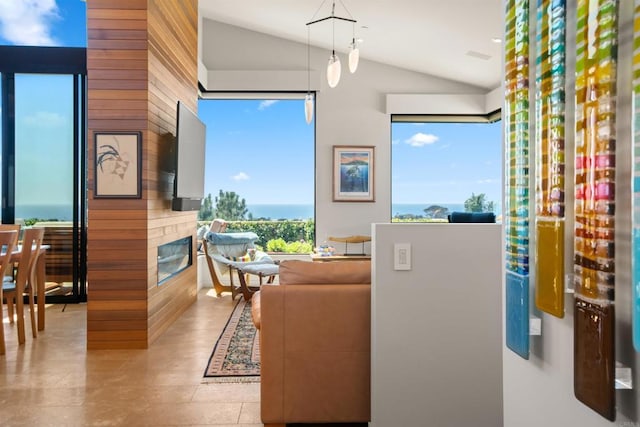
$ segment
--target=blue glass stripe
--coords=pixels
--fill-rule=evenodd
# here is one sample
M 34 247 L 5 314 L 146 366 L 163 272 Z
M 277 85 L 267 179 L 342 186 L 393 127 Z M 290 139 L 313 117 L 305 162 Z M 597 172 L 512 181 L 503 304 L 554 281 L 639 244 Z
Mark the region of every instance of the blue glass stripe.
M 507 347 L 523 358 L 529 359 L 529 275 L 519 275 L 507 270 L 506 277 L 506 341 Z

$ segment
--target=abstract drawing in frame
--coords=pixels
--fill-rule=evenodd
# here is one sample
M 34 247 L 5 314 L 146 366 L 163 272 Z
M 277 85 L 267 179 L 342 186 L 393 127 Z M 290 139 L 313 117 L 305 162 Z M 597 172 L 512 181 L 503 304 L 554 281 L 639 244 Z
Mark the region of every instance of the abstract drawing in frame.
M 374 202 L 374 146 L 333 146 L 333 202 Z
M 529 80 L 529 0 L 506 0 L 505 53 L 505 165 L 506 177 L 504 220 L 505 224 L 506 274 L 505 282 L 506 290 L 506 346 L 524 359 L 528 359 L 529 355 Z
M 536 308 L 560 318 L 564 317 L 564 264 L 565 160 L 565 49 L 566 10 L 565 0 L 538 0 L 536 23 L 536 64 L 535 121 L 537 125 L 535 135 L 536 155 L 536 284 L 534 290 Z
M 141 198 L 141 132 L 95 132 L 94 149 L 95 156 L 94 173 L 94 198 Z
M 632 262 L 633 266 L 632 273 L 632 319 L 633 343 L 636 351 L 640 352 L 640 0 L 636 0 L 634 12 L 633 61 L 633 179 L 632 183 L 633 203 L 632 228 L 633 235 L 632 242 Z
M 614 301 L 615 267 L 614 261 L 615 213 L 616 83 L 618 2 L 614 0 L 577 0 L 576 60 L 576 116 L 575 131 L 574 274 L 576 291 L 574 305 L 574 393 L 577 399 L 607 419 L 615 421 L 615 351 L 614 332 L 615 318 Z

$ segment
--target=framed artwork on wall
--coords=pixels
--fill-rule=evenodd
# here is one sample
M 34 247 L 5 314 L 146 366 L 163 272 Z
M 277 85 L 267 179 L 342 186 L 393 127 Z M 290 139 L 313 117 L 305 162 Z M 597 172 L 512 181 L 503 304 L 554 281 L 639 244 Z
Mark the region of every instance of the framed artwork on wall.
M 141 198 L 141 143 L 142 137 L 141 132 L 95 132 L 94 139 L 95 163 L 94 168 L 94 198 Z
M 374 146 L 333 146 L 333 202 L 375 202 L 374 189 Z

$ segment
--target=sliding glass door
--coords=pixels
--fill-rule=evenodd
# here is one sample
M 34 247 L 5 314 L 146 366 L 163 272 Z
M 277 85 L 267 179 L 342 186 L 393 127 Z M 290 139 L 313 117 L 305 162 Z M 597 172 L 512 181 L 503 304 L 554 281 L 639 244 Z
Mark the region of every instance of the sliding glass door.
M 45 228 L 44 244 L 48 245 L 46 261 L 47 302 L 73 302 L 86 301 L 86 127 L 86 71 L 74 61 L 64 63 L 66 48 L 60 48 L 60 63 L 30 64 L 23 54 L 28 50 L 37 48 L 16 47 L 12 52 L 17 59 L 14 70 L 0 60 L 2 75 L 2 154 L 1 170 L 2 190 L 2 223 L 18 223 L 25 227 L 36 226 Z M 84 59 L 84 48 L 66 59 Z M 32 58 L 39 58 L 35 51 Z

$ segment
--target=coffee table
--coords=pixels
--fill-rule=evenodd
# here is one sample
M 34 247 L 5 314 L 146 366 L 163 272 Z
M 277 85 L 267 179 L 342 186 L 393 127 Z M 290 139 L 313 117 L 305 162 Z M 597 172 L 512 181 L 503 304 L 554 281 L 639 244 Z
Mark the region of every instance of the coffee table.
M 340 255 L 336 254 L 336 255 L 325 256 L 318 254 L 310 254 L 312 261 L 317 262 L 341 261 L 364 260 L 370 260 L 372 255 Z

